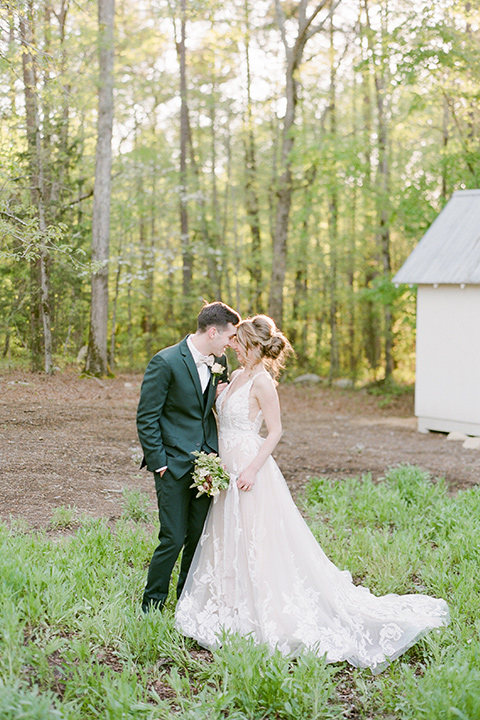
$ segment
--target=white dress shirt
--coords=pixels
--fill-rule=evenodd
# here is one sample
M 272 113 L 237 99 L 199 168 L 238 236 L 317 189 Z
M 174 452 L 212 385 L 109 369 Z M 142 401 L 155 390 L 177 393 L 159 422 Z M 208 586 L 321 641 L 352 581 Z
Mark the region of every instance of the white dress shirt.
M 194 345 L 190 334 L 187 338 L 187 344 L 195 362 L 201 384 L 202 392 L 204 392 L 208 384 L 211 374 L 210 367 L 213 363 L 214 359 L 212 355 L 206 356 L 199 352 Z

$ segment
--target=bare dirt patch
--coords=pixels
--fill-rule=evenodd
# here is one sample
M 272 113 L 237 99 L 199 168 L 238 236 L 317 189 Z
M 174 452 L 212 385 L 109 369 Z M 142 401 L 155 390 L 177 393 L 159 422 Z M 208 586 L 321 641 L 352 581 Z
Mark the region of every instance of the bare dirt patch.
M 138 470 L 140 449 L 135 429 L 135 415 L 142 376 L 128 375 L 102 380 L 81 378 L 72 370 L 51 377 L 15 372 L 0 375 L 0 516 L 2 520 L 23 519 L 34 528 L 48 527 L 55 507 L 75 506 L 78 515 L 103 516 L 113 520 L 121 515 L 124 488 L 137 489 L 148 494 L 155 508 L 155 495 L 151 474 Z M 341 477 L 370 473 L 378 480 L 390 466 L 406 463 L 418 465 L 436 476 L 445 477 L 453 491 L 480 483 L 480 451 L 463 449 L 461 443 L 447 441 L 444 434 L 418 434 L 413 413 L 413 395 L 395 397 L 387 408 L 379 408 L 379 400 L 365 392 L 313 386 L 280 385 L 284 434 L 275 455 L 294 496 L 300 492 L 308 477 L 318 475 Z

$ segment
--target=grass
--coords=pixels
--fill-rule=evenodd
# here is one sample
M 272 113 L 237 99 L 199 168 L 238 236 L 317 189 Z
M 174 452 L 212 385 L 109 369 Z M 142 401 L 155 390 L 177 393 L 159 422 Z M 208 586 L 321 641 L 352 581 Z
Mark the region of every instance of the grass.
M 151 522 L 154 516 L 153 509 L 147 494 L 135 489 L 123 489 L 123 507 L 122 518 L 126 520 L 131 520 L 137 522 L 147 523 Z
M 50 527 L 57 530 L 64 529 L 70 529 L 75 524 L 75 520 L 77 513 L 77 508 L 70 506 L 58 506 L 53 509 L 52 516 L 50 523 Z
M 155 530 L 144 522 L 152 513 L 144 498 L 125 497 L 124 514 L 113 529 L 106 521 L 81 518 L 76 533 L 60 537 L 27 530 L 24 525 L 0 526 L 0 719 L 5 720 L 88 720 L 92 719 L 189 720 L 318 720 L 339 718 L 389 720 L 477 720 L 480 716 L 480 628 L 479 545 L 480 491 L 475 488 L 451 497 L 443 480 L 434 480 L 416 467 L 404 466 L 390 470 L 377 484 L 371 478 L 336 480 L 313 478 L 306 489 L 303 509 L 315 534 L 331 559 L 375 592 L 424 592 L 446 598 L 453 618 L 448 628 L 427 636 L 378 677 L 365 670 L 356 670 L 345 664 L 327 665 L 307 653 L 292 663 L 277 653 L 270 655 L 247 638 L 232 637 L 211 656 L 173 629 L 174 596 L 170 597 L 163 614 L 154 612 L 144 617 L 138 608 L 148 563 L 155 544 Z M 63 520 L 57 518 L 57 527 L 65 527 L 67 512 Z
M 388 408 L 396 397 L 409 394 L 414 395 L 414 384 L 408 384 L 398 383 L 393 379 L 371 382 L 364 386 L 368 394 L 378 398 L 378 404 L 379 408 Z

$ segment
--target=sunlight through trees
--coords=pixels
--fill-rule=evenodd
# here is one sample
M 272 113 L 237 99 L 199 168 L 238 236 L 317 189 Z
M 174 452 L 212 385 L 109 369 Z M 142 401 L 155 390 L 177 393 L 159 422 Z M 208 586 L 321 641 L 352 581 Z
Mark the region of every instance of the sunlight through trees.
M 391 278 L 455 189 L 478 187 L 480 175 L 478 96 L 480 85 L 478 57 L 480 10 L 467 0 L 418 1 L 414 7 L 406 0 L 269 0 L 216 3 L 211 0 L 153 0 L 149 3 L 116 0 L 114 37 L 112 165 L 101 177 L 95 159 L 99 116 L 98 91 L 107 90 L 98 55 L 96 4 L 63 0 L 11 0 L 0 8 L 0 170 L 0 351 L 6 363 L 28 362 L 32 368 L 47 370 L 72 361 L 91 336 L 92 289 L 103 272 L 103 362 L 89 368 L 98 375 L 116 367 L 143 367 L 149 356 L 190 329 L 203 300 L 223 299 L 244 314 L 269 311 L 295 343 L 297 369 L 356 379 L 412 378 L 416 306 L 414 289 L 392 287 Z M 106 196 L 98 201 L 110 234 L 109 252 L 99 255 L 91 238 L 96 236 L 94 188 L 111 178 L 110 221 Z

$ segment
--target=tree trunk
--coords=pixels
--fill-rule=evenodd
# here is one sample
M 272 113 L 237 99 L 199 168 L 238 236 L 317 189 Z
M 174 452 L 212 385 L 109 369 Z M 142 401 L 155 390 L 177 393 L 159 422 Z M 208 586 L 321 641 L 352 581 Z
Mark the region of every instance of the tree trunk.
M 441 193 L 442 207 L 446 204 L 448 193 L 448 165 L 447 154 L 449 139 L 449 108 L 447 99 L 444 95 L 443 100 L 443 113 L 442 136 L 442 153 L 441 176 Z
M 223 254 L 222 237 L 220 233 L 220 217 L 218 200 L 217 177 L 217 139 L 216 130 L 217 126 L 216 115 L 216 104 L 217 88 L 212 80 L 212 89 L 209 101 L 209 108 L 211 135 L 211 172 L 212 220 L 209 232 L 208 227 L 205 204 L 200 186 L 198 188 L 201 200 L 202 220 L 205 246 L 208 250 L 207 266 L 210 290 L 214 300 L 221 300 L 222 294 L 222 276 L 221 267 Z
M 225 292 L 227 304 L 232 305 L 231 273 L 229 272 L 230 246 L 226 240 L 229 223 L 229 219 L 232 214 L 230 210 L 230 201 L 233 200 L 232 179 L 232 161 L 231 140 L 229 128 L 229 123 L 227 124 L 225 153 L 227 162 L 226 172 L 227 176 L 223 210 L 222 235 L 222 244 L 224 248 L 223 267 Z
M 307 279 L 308 247 L 306 240 L 308 229 L 308 218 L 305 218 L 302 230 L 302 238 L 300 246 L 297 269 L 295 274 L 294 293 L 292 304 L 292 326 L 289 332 L 290 340 L 295 349 L 300 367 L 306 366 L 308 360 L 306 343 L 308 334 L 308 316 L 306 311 L 308 286 Z
M 380 251 L 384 278 L 390 280 L 391 272 L 390 241 L 390 176 L 388 148 L 388 131 L 385 107 L 385 65 L 387 61 L 383 48 L 378 68 L 376 56 L 372 41 L 372 34 L 368 12 L 368 0 L 365 0 L 365 11 L 372 56 L 372 65 L 374 77 L 377 111 L 378 145 L 377 194 L 377 245 Z M 391 304 L 385 300 L 383 313 L 384 317 L 384 348 L 385 380 L 390 380 L 393 373 L 393 359 L 392 355 L 393 341 L 393 317 Z M 387 30 L 382 27 L 382 47 L 385 41 L 383 36 Z
M 49 255 L 47 245 L 47 228 L 45 202 L 45 191 L 43 149 L 37 98 L 37 74 L 35 60 L 30 48 L 34 47 L 33 26 L 33 4 L 29 3 L 28 18 L 22 15 L 20 19 L 20 30 L 23 49 L 22 60 L 25 99 L 28 151 L 30 170 L 32 203 L 37 207 L 38 226 L 40 233 L 40 240 L 38 260 L 32 261 L 31 274 L 32 300 L 32 320 L 33 342 L 32 365 L 35 370 L 39 369 L 39 352 L 40 341 L 38 320 L 40 316 L 43 329 L 44 361 L 44 369 L 47 374 L 52 373 L 52 342 L 50 312 L 50 289 L 48 267 Z
M 378 236 L 381 253 L 384 277 L 389 279 L 391 275 L 390 236 L 389 224 L 390 220 L 390 194 L 389 163 L 387 141 L 387 128 L 384 107 L 383 95 L 384 91 L 384 79 L 376 74 L 376 84 L 378 115 L 378 138 L 379 150 L 378 183 L 380 206 L 378 214 Z M 392 345 L 393 347 L 392 310 L 390 303 L 386 302 L 384 306 L 384 346 L 385 380 L 390 380 L 393 371 Z
M 62 203 L 62 196 L 65 192 L 69 163 L 69 151 L 68 146 L 70 109 L 69 105 L 71 90 L 71 86 L 66 80 L 68 76 L 67 69 L 67 59 L 66 27 L 68 7 L 68 0 L 62 0 L 59 12 L 54 14 L 58 21 L 60 40 L 60 76 L 65 79 L 66 85 L 62 81 L 62 98 L 60 114 L 57 120 L 58 126 L 58 139 L 57 144 L 59 161 L 55 163 L 55 167 L 50 166 L 50 178 L 51 186 L 50 195 L 52 207 L 60 210 Z
M 338 375 L 339 369 L 338 316 L 338 290 L 337 286 L 338 264 L 337 254 L 338 232 L 338 199 L 336 189 L 334 188 L 330 191 L 329 204 L 329 213 L 328 217 L 329 231 L 330 256 L 329 277 L 329 300 L 330 304 L 329 313 L 330 337 L 330 362 L 329 381 Z
M 330 300 L 330 361 L 329 382 L 338 375 L 340 363 L 339 358 L 338 323 L 338 290 L 337 286 L 338 264 L 338 202 L 336 148 L 337 136 L 336 105 L 336 75 L 333 18 L 333 14 L 330 19 L 330 71 L 329 106 L 330 128 L 331 162 L 329 188 L 328 192 L 329 198 L 328 203 L 329 209 L 328 218 L 330 254 L 330 272 L 329 276 L 330 284 L 329 292 Z
M 357 214 L 357 185 L 354 183 L 351 189 L 351 195 L 349 204 L 350 210 L 350 218 L 349 241 L 347 249 L 347 272 L 349 293 L 348 300 L 348 351 L 350 378 L 355 383 L 357 375 L 357 353 L 356 330 L 355 282 L 356 264 Z M 355 76 L 353 82 L 353 91 L 352 114 L 353 120 L 352 127 L 352 131 L 354 139 L 354 146 L 357 147 L 358 137 L 357 110 L 357 84 Z
M 39 258 L 33 258 L 30 262 L 29 283 L 30 305 L 30 364 L 32 372 L 40 372 L 44 366 L 43 352 L 42 349 L 43 342 L 40 295 L 40 275 Z
M 373 135 L 372 86 L 372 76 L 370 63 L 371 49 L 371 30 L 363 24 L 359 17 L 362 60 L 361 64 L 362 68 L 361 76 L 362 80 L 362 140 L 364 164 L 364 174 L 362 180 L 365 190 L 363 195 L 365 223 L 364 228 L 364 237 L 368 238 L 375 233 L 376 211 L 376 191 L 372 186 L 373 166 L 372 162 L 373 152 L 371 141 Z M 361 325 L 361 336 L 363 351 L 375 378 L 380 360 L 380 343 L 381 321 L 376 304 L 371 299 L 367 299 L 362 302 Z M 366 268 L 364 280 L 364 289 L 370 289 L 379 273 L 377 268 L 376 247 L 371 248 L 369 244 L 363 251 L 366 262 Z
M 181 0 L 180 40 L 176 43 L 178 60 L 180 65 L 180 97 L 181 101 L 180 116 L 180 182 L 179 193 L 180 225 L 182 256 L 182 291 L 184 328 L 189 321 L 189 309 L 193 271 L 193 256 L 190 244 L 188 213 L 188 188 L 187 165 L 188 141 L 189 130 L 188 115 L 186 67 L 186 0 Z
M 309 274 L 314 257 L 310 252 L 310 238 L 312 234 L 311 224 L 312 204 L 313 197 L 315 196 L 314 183 L 317 173 L 317 164 L 313 164 L 307 169 L 304 182 L 305 186 L 303 218 L 298 246 L 295 255 L 296 266 L 293 297 L 292 302 L 292 323 L 287 329 L 289 338 L 295 350 L 299 366 L 307 369 L 309 360 L 308 355 L 308 344 L 309 325 L 311 318 L 311 310 L 308 302 Z M 311 277 L 315 276 L 314 270 Z
M 108 343 L 108 275 L 110 222 L 111 181 L 113 105 L 114 21 L 114 0 L 98 0 L 99 76 L 98 121 L 92 227 L 92 261 L 96 266 L 92 277 L 90 323 L 90 329 L 86 367 L 88 373 L 98 376 L 102 376 L 108 373 L 107 349 Z
M 249 3 L 249 0 L 245 0 L 245 18 L 246 28 L 244 40 L 245 44 L 245 51 L 247 90 L 247 106 L 245 150 L 245 181 L 247 221 L 250 227 L 251 241 L 251 251 L 247 267 L 250 277 L 249 311 L 253 313 L 262 313 L 262 292 L 263 288 L 262 269 L 262 248 L 257 181 L 257 172 L 251 93 Z
M 298 96 L 297 89 L 298 84 L 297 75 L 302 59 L 305 46 L 308 40 L 322 29 L 325 21 L 314 25 L 318 15 L 324 7 L 330 5 L 330 0 L 321 0 L 307 16 L 308 0 L 302 0 L 298 3 L 296 35 L 290 45 L 286 18 L 283 10 L 281 0 L 275 0 L 277 20 L 286 54 L 286 73 L 285 88 L 286 110 L 283 123 L 281 155 L 281 173 L 277 187 L 277 203 L 272 252 L 273 259 L 269 300 L 269 313 L 279 325 L 282 325 L 284 308 L 283 293 L 285 279 L 289 222 L 292 199 L 292 167 L 291 154 L 294 144 L 294 137 L 293 133 Z M 293 18 L 289 19 L 292 25 Z
M 269 313 L 280 326 L 283 321 L 283 291 L 285 279 L 289 220 L 292 197 L 292 172 L 290 155 L 294 145 L 293 130 L 297 100 L 297 83 L 294 77 L 294 67 L 291 57 L 287 62 L 286 90 L 287 108 L 283 126 L 281 150 L 281 164 L 282 170 L 277 187 L 277 200 L 275 224 L 272 252 L 272 269 L 269 300 Z
M 8 39 L 9 51 L 15 49 L 15 40 L 16 30 L 15 15 L 10 4 L 7 6 L 8 10 Z M 17 115 L 17 91 L 15 74 L 11 73 L 8 93 L 13 116 Z
M 121 256 L 122 248 L 120 244 L 118 255 L 119 255 L 115 279 L 115 287 L 112 308 L 112 318 L 111 327 L 110 346 L 109 361 L 111 369 L 113 370 L 115 366 L 115 345 L 116 331 L 117 309 L 117 305 L 119 293 L 121 272 L 122 267 Z
M 154 337 L 157 330 L 157 323 L 155 317 L 154 303 L 155 283 L 156 245 L 158 240 L 157 235 L 155 208 L 155 201 L 157 190 L 156 182 L 157 178 L 157 169 L 156 160 L 154 157 L 151 195 L 150 218 L 149 260 L 148 267 L 148 274 L 145 280 L 145 294 L 148 299 L 149 333 L 146 344 L 147 356 L 150 357 L 153 353 L 154 341 Z

